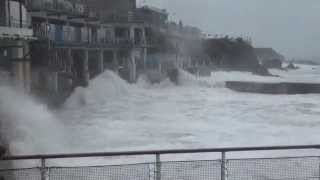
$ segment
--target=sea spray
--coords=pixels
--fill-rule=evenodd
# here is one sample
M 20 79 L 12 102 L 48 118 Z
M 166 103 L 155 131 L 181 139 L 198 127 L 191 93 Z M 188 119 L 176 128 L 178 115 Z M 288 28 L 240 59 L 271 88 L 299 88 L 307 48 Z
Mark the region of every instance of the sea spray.
M 173 82 L 172 81 L 171 82 L 169 78 L 165 78 L 161 81 L 157 83 L 151 83 L 147 76 L 145 75 L 140 75 L 137 81 L 137 82 L 136 86 L 141 89 L 153 89 L 166 88 L 173 87 L 175 86 Z
M 85 88 L 81 87 L 77 88 L 71 96 L 66 102 L 65 107 L 68 108 L 76 108 L 87 105 L 97 104 L 103 104 L 110 100 L 118 98 L 124 95 L 130 93 L 128 92 L 134 89 L 132 89 L 129 84 L 118 76 L 118 75 L 111 71 L 107 71 L 102 74 L 91 81 L 88 87 Z M 131 88 L 129 91 L 129 86 Z
M 60 123 L 48 109 L 46 106 L 37 102 L 28 95 L 6 86 L 0 86 L 0 106 L 1 128 L 1 135 L 8 144 L 10 153 L 14 155 L 36 154 L 49 153 L 57 153 L 65 150 L 64 132 L 65 133 L 63 126 Z
M 196 86 L 198 83 L 198 81 L 196 77 L 190 73 L 184 70 L 180 69 L 179 68 L 178 73 L 177 84 L 183 86 Z
M 281 101 L 277 104 L 273 103 L 279 100 L 279 96 L 269 96 L 253 94 L 238 93 L 221 88 L 206 88 L 199 81 L 218 83 L 234 78 L 235 80 L 255 78 L 268 79 L 264 77 L 256 77 L 250 73 L 232 72 L 215 72 L 211 78 L 190 78 L 195 80 L 192 86 L 173 85 L 157 88 L 158 84 L 142 87 L 138 85 L 130 85 L 111 72 L 106 72 L 92 81 L 88 88 L 81 88 L 82 94 L 76 92 L 70 97 L 69 102 L 80 102 L 79 98 L 84 98 L 83 103 L 78 104 L 72 109 L 65 109 L 66 113 L 65 118 L 56 118 L 44 107 L 35 102 L 36 106 L 41 106 L 55 122 L 63 121 L 67 133 L 64 137 L 68 139 L 72 137 L 73 142 L 63 147 L 63 153 L 75 152 L 112 151 L 184 148 L 240 146 L 256 146 L 292 144 L 316 144 L 319 138 L 318 133 L 320 126 L 318 121 L 319 111 L 319 96 L 314 95 L 302 96 L 281 96 Z M 24 103 L 16 103 L 15 108 L 27 106 Z M 74 113 L 79 115 L 72 124 Z M 54 129 L 49 126 L 43 129 L 47 131 Z M 7 91 L 4 96 L 12 97 L 16 95 L 9 95 Z M 52 135 L 43 133 L 42 138 Z M 55 139 L 56 144 L 61 144 L 59 139 Z M 24 146 L 18 146 L 23 153 Z M 34 144 L 23 143 L 28 147 Z M 49 148 L 48 152 L 56 152 Z M 10 98 L 0 97 L 5 100 Z M 15 94 L 10 90 L 10 94 Z M 186 80 L 189 78 L 181 78 Z
M 197 77 L 194 75 L 182 69 L 179 69 L 178 81 L 178 85 L 181 86 L 197 87 L 212 88 L 223 88 L 225 87 L 225 83 L 224 81 L 220 81 L 212 77 Z

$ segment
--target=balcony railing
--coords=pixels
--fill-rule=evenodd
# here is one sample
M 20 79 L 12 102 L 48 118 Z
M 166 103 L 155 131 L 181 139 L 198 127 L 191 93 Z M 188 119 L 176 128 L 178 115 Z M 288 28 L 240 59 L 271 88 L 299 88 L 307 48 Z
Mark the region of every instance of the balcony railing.
M 9 21 L 6 19 L 2 18 L 1 20 L 0 18 L 0 38 L 11 39 L 34 39 L 33 32 L 31 28 L 30 27 L 30 23 L 26 21 L 22 21 L 22 22 L 19 20 L 11 18 Z
M 59 13 L 72 15 L 79 16 L 87 16 L 88 14 L 88 10 L 85 5 L 78 3 L 75 4 L 68 0 L 27 0 L 27 7 L 26 7 L 28 11 L 45 11 L 55 13 Z
M 81 39 L 76 39 L 80 37 L 78 35 L 77 37 L 75 32 L 71 30 L 67 30 L 61 31 L 59 39 L 56 38 L 56 36 L 55 32 L 51 31 L 49 26 L 48 26 L 44 23 L 40 24 L 33 24 L 33 30 L 35 37 L 36 37 L 40 40 L 50 40 L 58 47 L 70 46 L 79 47 L 126 47 L 126 48 L 135 46 L 138 47 L 138 46 L 142 47 L 154 45 L 157 42 L 149 40 L 148 41 L 141 39 L 137 39 L 133 40 L 128 37 L 124 38 L 119 38 L 111 39 L 103 37 L 89 38 L 89 40 L 87 36 L 83 36 L 83 34 L 81 34 Z
M 21 21 L 18 19 L 12 18 L 8 19 L 4 17 L 0 18 L 0 26 L 12 27 L 17 28 L 30 28 L 30 21 L 24 21 L 26 20 Z
M 279 151 L 286 152 L 290 151 L 307 150 L 319 151 L 320 145 L 312 145 L 308 146 L 284 146 L 262 147 L 229 148 L 207 149 L 191 149 L 169 150 L 147 151 L 113 152 L 97 153 L 40 155 L 4 157 L 0 162 L 4 163 L 9 161 L 14 162 L 18 165 L 25 161 L 39 161 L 39 166 L 35 167 L 4 169 L 0 170 L 0 176 L 7 180 L 44 180 L 48 179 L 52 180 L 89 179 L 96 180 L 100 179 L 121 180 L 133 179 L 134 180 L 177 180 L 181 179 L 188 180 L 249 180 L 305 180 L 320 179 L 320 156 L 314 156 L 276 157 L 250 158 L 234 159 L 226 157 L 230 154 L 244 152 L 248 157 L 252 153 L 258 154 L 262 151 L 270 151 L 274 153 Z M 206 154 L 207 160 L 169 161 L 163 159 L 164 156 L 172 157 L 176 157 L 181 154 L 199 154 L 205 155 L 206 152 L 211 154 Z M 148 157 L 153 156 L 154 161 L 147 163 L 139 163 L 131 164 L 119 163 L 115 165 L 105 165 L 109 161 L 118 157 L 124 162 L 126 158 L 135 157 L 140 160 Z M 58 165 L 54 163 L 60 161 L 64 163 L 68 162 L 72 165 Z M 211 156 L 214 157 L 214 154 L 220 154 L 220 158 L 207 158 Z M 105 163 L 101 163 L 97 158 L 102 158 Z M 92 165 L 83 165 L 86 163 Z M 49 165 L 53 163 L 56 165 Z

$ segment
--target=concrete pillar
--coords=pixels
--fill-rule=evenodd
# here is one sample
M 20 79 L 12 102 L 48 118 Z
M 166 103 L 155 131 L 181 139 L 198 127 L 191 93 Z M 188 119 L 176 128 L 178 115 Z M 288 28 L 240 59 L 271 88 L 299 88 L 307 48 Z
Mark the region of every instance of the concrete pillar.
M 144 26 L 142 29 L 141 27 L 142 33 L 142 43 L 144 44 L 148 43 L 146 41 L 146 34 Z
M 57 93 L 58 93 L 59 89 L 58 74 L 58 72 L 52 72 L 51 75 L 51 79 L 52 87 L 51 88 L 52 92 Z
M 17 88 L 26 92 L 30 92 L 31 88 L 31 69 L 29 52 L 29 47 L 27 43 L 22 42 L 18 42 L 11 50 L 12 66 L 13 70 L 12 68 L 13 73 L 14 83 Z
M 24 63 L 23 61 L 24 65 L 24 88 L 26 92 L 30 92 L 31 90 L 31 67 L 30 58 L 31 60 L 30 54 L 30 50 L 29 45 L 27 42 L 24 46 Z
M 145 48 L 143 50 L 143 69 L 146 70 L 147 70 L 147 62 L 148 50 L 149 49 Z
M 26 92 L 30 92 L 31 90 L 31 65 L 30 61 L 25 61 L 24 64 L 24 75 L 25 73 L 24 77 L 25 75 L 24 84 L 24 88 Z
M 5 8 L 4 6 L 5 14 L 5 18 L 6 16 L 5 22 L 6 20 L 5 24 L 8 26 L 11 26 L 10 17 L 11 17 L 10 14 L 10 8 L 9 1 L 7 0 L 5 0 L 4 4 Z
M 74 61 L 73 59 L 72 50 L 73 49 L 69 48 L 67 50 L 67 66 L 66 71 L 68 75 L 69 73 L 70 77 L 68 80 L 68 82 L 70 86 L 71 87 L 73 83 L 73 78 L 70 78 L 74 75 L 73 72 Z
M 111 35 L 110 39 L 113 43 L 116 39 L 116 27 L 112 26 L 111 28 L 110 26 L 110 37 Z
M 119 65 L 118 58 L 117 50 L 114 50 L 113 53 L 113 68 L 116 73 L 118 73 L 119 69 Z
M 130 27 L 130 36 L 129 34 L 130 38 L 130 39 L 133 43 L 135 40 L 135 27 L 131 26 L 133 27 Z
M 17 88 L 21 90 L 25 89 L 24 88 L 24 51 L 23 44 L 22 42 L 18 42 L 15 48 L 14 46 L 11 50 L 12 55 L 11 57 L 13 62 L 12 62 L 14 83 Z
M 87 86 L 89 83 L 90 78 L 89 67 L 89 52 L 88 50 L 84 50 L 83 65 L 83 76 L 84 76 L 83 78 L 85 86 Z
M 135 82 L 136 80 L 136 63 L 135 56 L 135 52 L 133 49 L 131 52 L 130 63 L 130 67 L 129 65 L 130 69 L 130 82 Z
M 72 73 L 73 59 L 72 53 L 72 49 L 70 48 L 68 48 L 67 51 L 67 68 L 66 69 L 67 73 Z
M 103 50 L 99 50 L 98 54 L 99 52 L 99 56 L 98 59 L 99 57 L 98 61 L 99 73 L 103 73 L 104 71 L 104 51 Z
M 64 41 L 72 41 L 74 40 L 70 37 L 72 36 L 71 31 L 70 21 L 68 19 L 66 22 L 66 27 L 67 31 L 63 38 L 64 38 Z
M 24 85 L 23 68 L 24 70 L 23 62 L 21 61 L 16 60 L 12 63 L 13 67 L 14 81 L 15 86 L 19 89 L 22 90 L 24 89 Z

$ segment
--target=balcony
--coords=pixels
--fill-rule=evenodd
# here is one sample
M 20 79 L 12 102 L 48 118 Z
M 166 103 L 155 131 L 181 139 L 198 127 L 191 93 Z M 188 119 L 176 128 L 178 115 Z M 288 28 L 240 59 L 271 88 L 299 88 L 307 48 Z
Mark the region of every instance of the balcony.
M 58 15 L 62 14 L 67 15 L 75 16 L 86 17 L 89 15 L 88 10 L 84 4 L 71 2 L 70 0 L 27 0 L 27 2 L 26 7 L 29 12 L 36 12 L 43 11 Z
M 23 21 L 22 22 L 19 20 L 11 18 L 10 19 L 0 18 L 0 39 L 34 39 L 32 29 L 29 28 L 29 22 Z

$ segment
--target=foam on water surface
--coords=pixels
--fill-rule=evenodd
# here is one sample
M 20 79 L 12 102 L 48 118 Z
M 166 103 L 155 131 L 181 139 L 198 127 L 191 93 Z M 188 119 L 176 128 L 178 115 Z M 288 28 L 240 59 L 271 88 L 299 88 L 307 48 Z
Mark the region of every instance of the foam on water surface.
M 282 77 L 263 77 L 241 72 L 214 72 L 210 78 L 196 78 L 186 72 L 181 71 L 179 81 L 181 85 L 177 86 L 168 81 L 153 85 L 140 79 L 136 85 L 131 85 L 122 80 L 115 74 L 109 71 L 94 79 L 88 88 L 78 88 L 68 100 L 64 110 L 53 113 L 35 102 L 29 97 L 18 98 L 13 101 L 9 100 L 17 95 L 2 90 L 0 99 L 1 103 L 1 112 L 14 119 L 16 126 L 12 126 L 12 131 L 23 132 L 23 137 L 15 137 L 11 144 L 15 153 L 20 154 L 62 152 L 68 153 L 77 152 L 116 151 L 160 149 L 248 146 L 286 145 L 307 144 L 319 144 L 320 119 L 320 96 L 315 94 L 305 95 L 270 95 L 239 93 L 226 89 L 223 85 L 225 80 L 241 80 L 282 81 L 303 74 L 300 80 L 305 79 L 311 81 L 316 81 L 315 77 L 319 76 L 318 69 L 307 67 L 297 71 L 283 72 L 278 72 Z M 63 138 L 52 136 L 59 133 Z M 17 108 L 22 106 L 27 108 Z
M 9 146 L 10 152 L 13 154 L 27 154 L 48 153 L 68 151 L 68 147 L 65 146 L 64 137 L 68 135 L 61 122 L 56 118 L 54 114 L 47 109 L 45 105 L 40 104 L 28 95 L 22 93 L 8 87 L 0 86 L 0 105 L 1 127 L 1 134 Z

